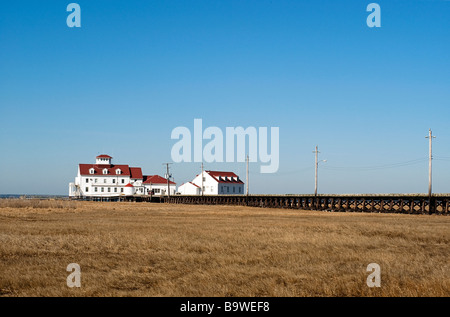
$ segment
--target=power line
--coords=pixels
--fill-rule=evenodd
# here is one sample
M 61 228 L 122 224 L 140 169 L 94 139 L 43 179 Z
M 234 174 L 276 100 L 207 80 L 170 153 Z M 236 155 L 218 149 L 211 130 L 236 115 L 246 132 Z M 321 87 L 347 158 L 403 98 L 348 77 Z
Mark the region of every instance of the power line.
M 388 164 L 369 166 L 325 166 L 322 168 L 329 170 L 340 170 L 344 171 L 349 170 L 371 170 L 386 169 L 398 167 L 408 166 L 418 164 L 427 161 L 427 158 L 422 158 L 418 159 L 401 162 Z

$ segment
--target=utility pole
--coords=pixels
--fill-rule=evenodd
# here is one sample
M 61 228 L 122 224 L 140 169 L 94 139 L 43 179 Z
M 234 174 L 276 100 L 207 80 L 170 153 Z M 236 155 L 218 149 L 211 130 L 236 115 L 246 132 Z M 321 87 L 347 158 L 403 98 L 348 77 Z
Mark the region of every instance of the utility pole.
M 202 161 L 201 168 L 201 186 L 202 184 L 201 191 L 203 197 L 204 194 L 204 184 L 203 180 L 204 180 L 203 170 L 204 168 L 203 163 Z
M 433 212 L 432 211 L 431 203 L 432 191 L 432 139 L 437 137 L 432 135 L 432 132 L 430 128 L 429 131 L 429 135 L 424 138 L 429 138 L 429 182 L 428 187 L 429 207 L 429 213 Z
M 327 160 L 324 160 L 318 161 L 318 153 L 320 153 L 320 151 L 318 151 L 318 147 L 316 144 L 315 151 L 312 152 L 315 153 L 315 190 L 314 195 L 317 196 L 318 180 L 318 166 L 320 162 L 327 162 Z
M 247 154 L 246 161 L 246 194 L 248 197 L 249 193 L 249 157 Z
M 318 180 L 318 153 L 321 153 L 318 151 L 318 147 L 316 144 L 315 151 L 312 152 L 315 153 L 315 188 L 314 195 L 317 196 Z
M 169 198 L 170 196 L 170 183 L 169 185 L 170 180 L 169 165 L 173 163 L 163 163 L 163 165 L 166 165 L 166 170 L 167 186 L 167 194 Z

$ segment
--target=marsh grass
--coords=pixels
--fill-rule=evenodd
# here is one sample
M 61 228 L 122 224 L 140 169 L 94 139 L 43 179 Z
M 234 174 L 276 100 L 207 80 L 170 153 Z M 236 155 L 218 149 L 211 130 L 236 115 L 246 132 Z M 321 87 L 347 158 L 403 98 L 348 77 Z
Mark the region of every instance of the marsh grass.
M 76 208 L 78 202 L 73 201 L 58 199 L 25 199 L 0 199 L 0 208 L 8 208 L 6 207 L 15 208 L 58 208 L 71 209 Z
M 264 209 L 234 206 L 205 206 L 135 203 L 63 202 L 70 203 L 68 207 L 46 206 L 39 202 L 28 206 L 0 205 L 0 295 L 5 296 L 287 296 L 450 296 L 449 263 L 449 216 L 353 213 L 333 213 L 279 209 Z M 69 263 L 77 263 L 82 267 L 81 288 L 69 288 L 66 284 L 66 268 Z M 374 262 L 381 266 L 381 288 L 370 288 L 366 285 L 367 265 Z

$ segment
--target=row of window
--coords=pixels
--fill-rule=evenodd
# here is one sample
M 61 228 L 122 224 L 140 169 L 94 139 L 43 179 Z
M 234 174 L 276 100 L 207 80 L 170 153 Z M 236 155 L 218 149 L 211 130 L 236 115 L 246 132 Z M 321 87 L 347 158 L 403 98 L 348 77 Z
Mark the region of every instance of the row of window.
M 106 168 L 102 170 L 102 174 L 106 175 L 110 173 L 109 172 L 107 168 Z M 116 169 L 116 175 L 121 175 L 122 173 L 123 172 L 119 169 Z M 94 168 L 91 168 L 89 171 L 90 174 L 95 174 L 95 172 Z
M 224 186 L 222 187 L 221 188 L 221 193 L 224 193 L 224 187 L 226 187 L 227 193 L 231 192 L 230 191 L 230 187 L 229 186 Z M 233 188 L 233 193 L 236 193 L 236 188 L 235 186 L 231 187 Z M 239 193 L 243 192 L 242 191 L 242 187 L 238 187 L 239 189 Z
M 114 184 L 116 183 L 116 179 L 114 177 L 112 180 L 113 185 Z M 124 184 L 125 184 L 125 179 L 121 179 L 121 183 Z M 107 179 L 105 179 L 107 178 L 103 179 L 103 183 L 107 184 L 105 183 L 107 183 Z M 94 183 L 97 183 L 98 181 L 98 180 L 96 177 L 94 180 Z M 85 179 L 86 183 L 89 183 L 89 179 L 87 178 Z
M 105 192 L 105 187 L 100 187 L 100 192 Z M 118 188 L 116 186 L 114 189 L 115 194 L 116 193 L 118 192 Z M 94 192 L 98 192 L 98 187 L 94 187 Z M 111 192 L 111 187 L 107 187 L 107 192 Z M 87 186 L 85 189 L 85 192 L 89 192 L 89 188 Z M 124 192 L 124 188 L 120 188 L 120 192 L 122 193 Z
M 228 186 L 222 186 L 221 189 L 221 193 L 225 193 L 224 188 L 226 188 L 226 192 L 229 193 L 230 193 L 230 187 Z M 232 188 L 233 193 L 236 193 L 236 188 L 234 185 Z M 242 189 L 241 187 L 237 187 L 239 188 L 239 193 L 242 193 Z M 214 187 L 211 186 L 211 192 L 215 191 L 214 190 Z M 207 191 L 205 189 L 205 186 L 203 186 L 203 191 Z
M 105 192 L 105 187 L 100 187 L 100 192 Z M 117 187 L 113 187 L 115 193 L 119 192 Z M 143 188 L 138 188 L 137 191 L 142 193 L 143 192 Z M 160 189 L 155 189 L 153 190 L 155 193 L 159 193 L 160 191 Z M 98 187 L 94 187 L 94 192 L 99 192 Z M 107 192 L 111 192 L 111 187 L 106 187 Z M 85 187 L 85 192 L 89 192 L 89 187 Z M 124 188 L 120 188 L 120 192 L 122 193 L 124 192 Z

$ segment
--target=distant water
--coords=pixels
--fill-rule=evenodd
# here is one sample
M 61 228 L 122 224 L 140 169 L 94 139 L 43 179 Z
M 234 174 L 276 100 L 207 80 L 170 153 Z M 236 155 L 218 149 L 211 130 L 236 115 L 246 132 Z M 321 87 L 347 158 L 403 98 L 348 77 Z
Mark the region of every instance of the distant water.
M 58 199 L 64 198 L 68 198 L 68 196 L 66 195 L 40 195 L 36 194 L 32 195 L 20 194 L 0 194 L 0 199 L 11 198 L 17 198 L 15 199 L 22 198 L 26 198 L 30 199 L 31 198 L 45 199 L 54 198 L 60 198 Z

